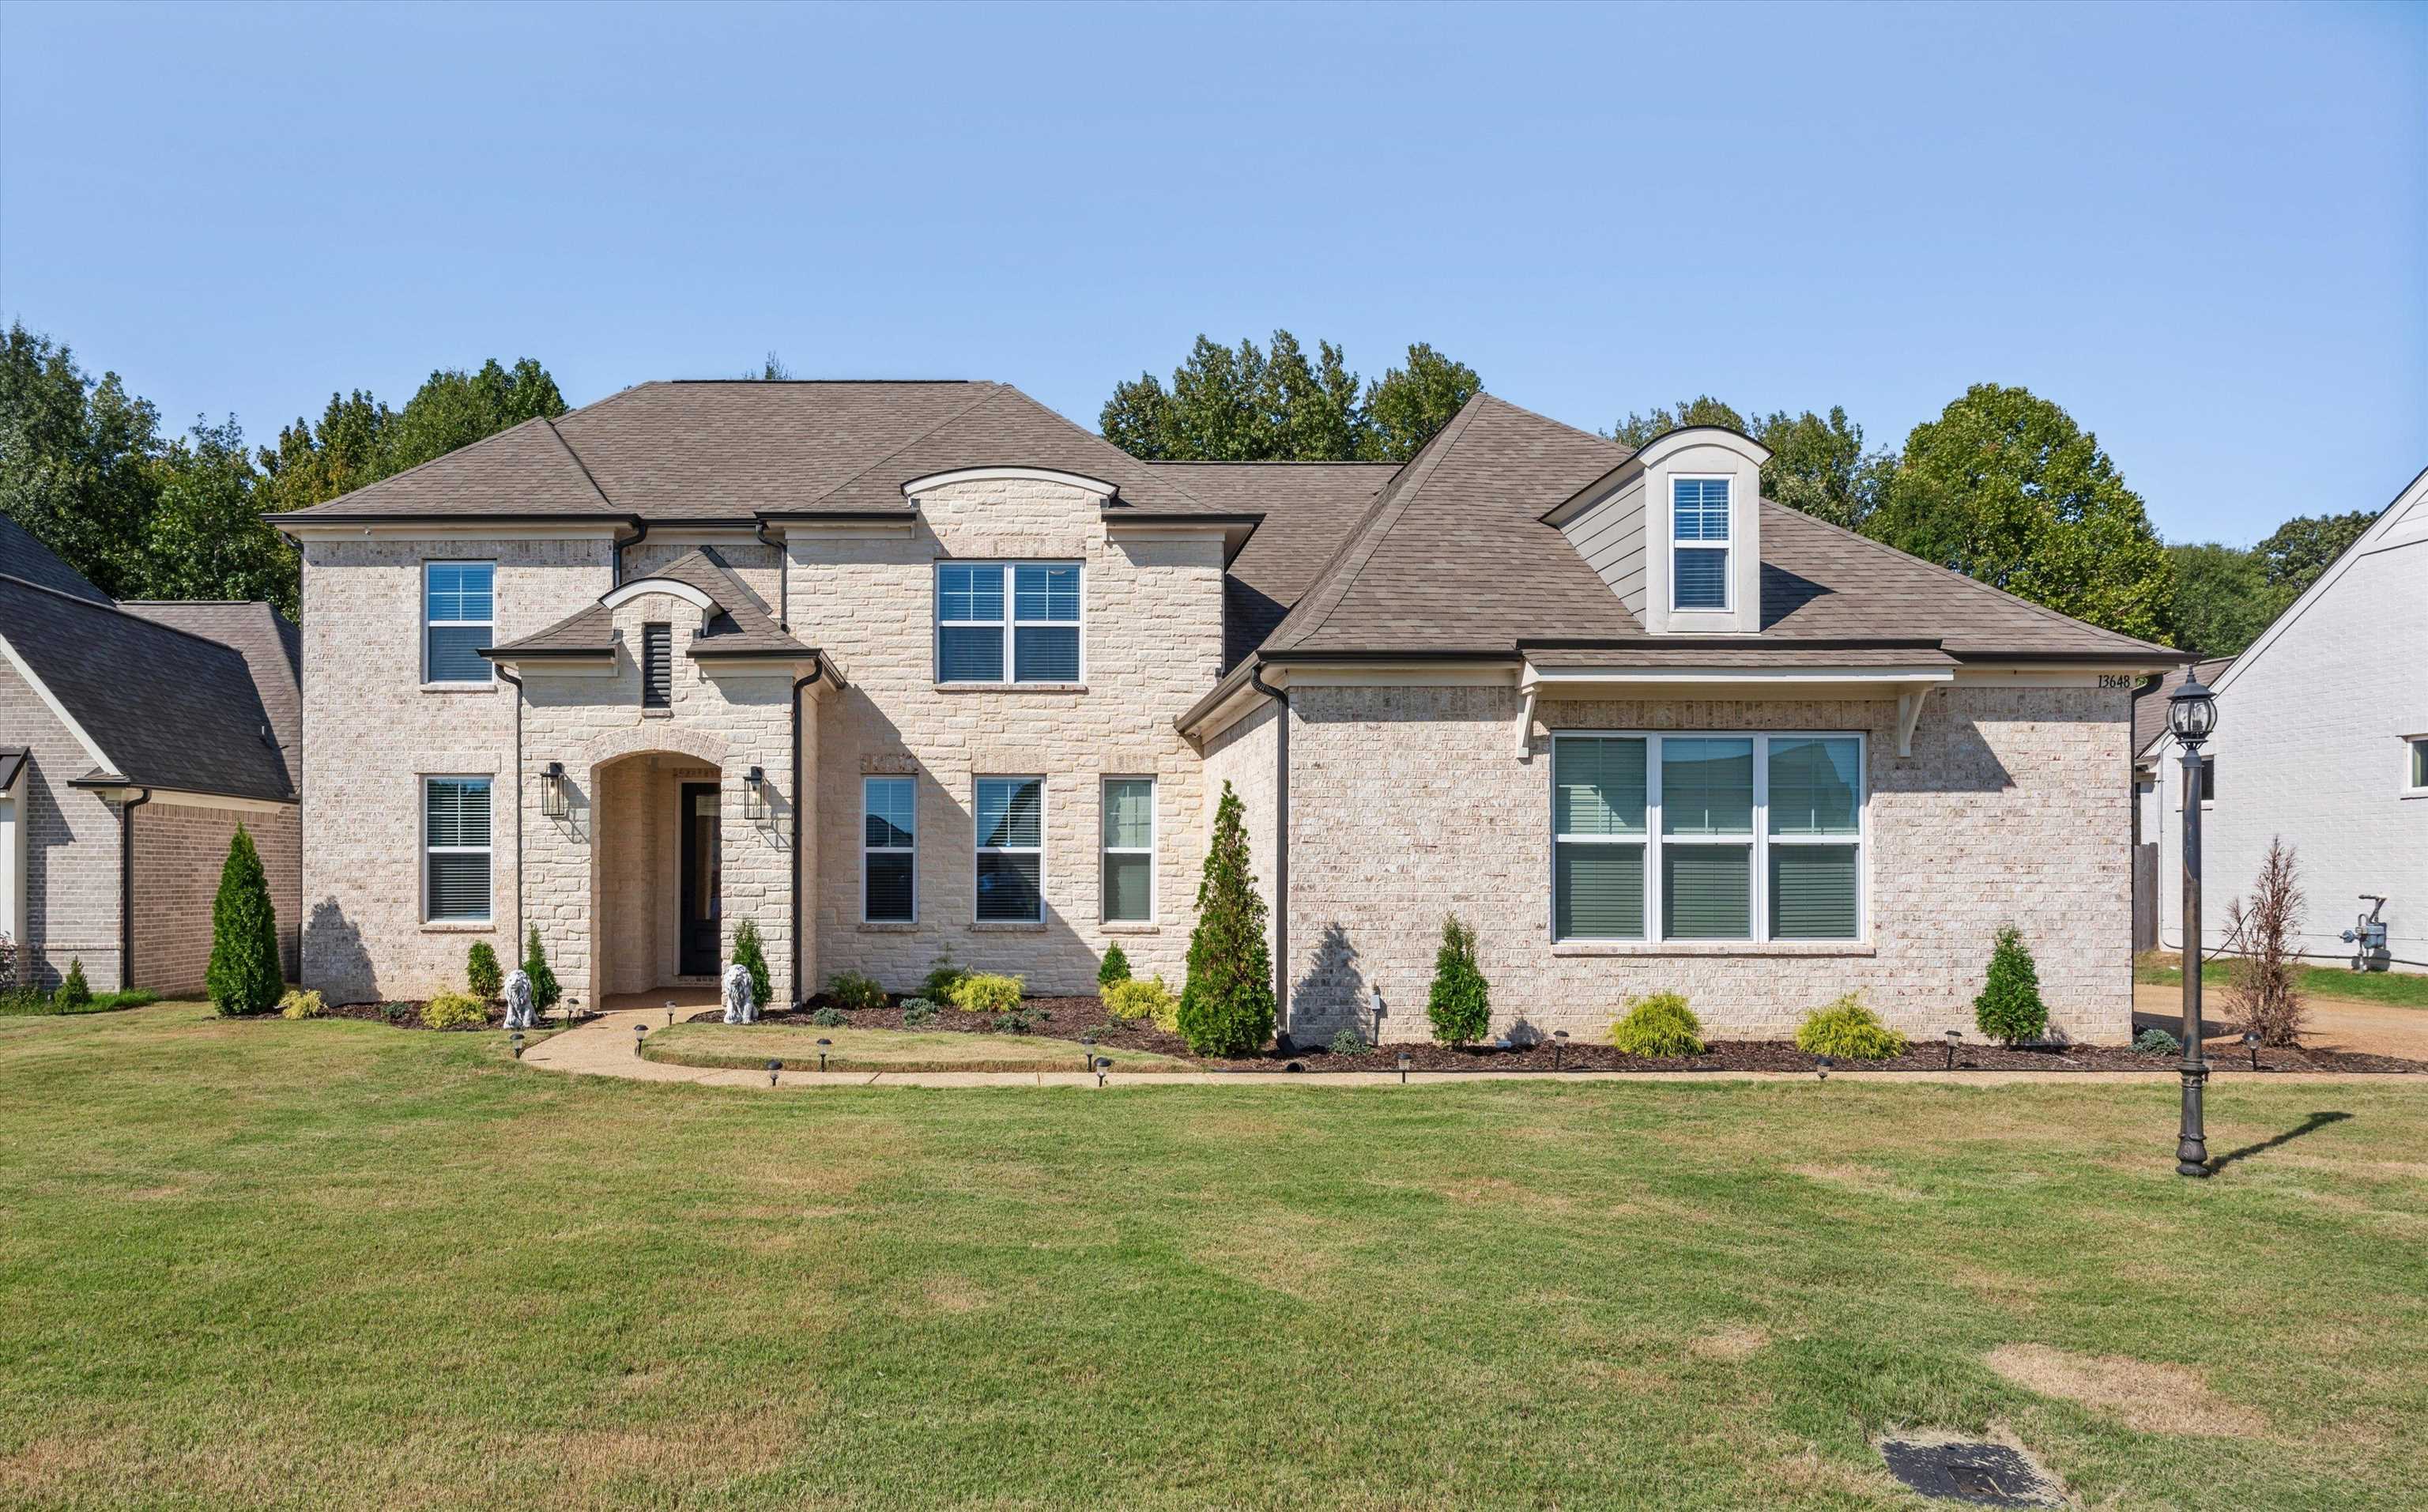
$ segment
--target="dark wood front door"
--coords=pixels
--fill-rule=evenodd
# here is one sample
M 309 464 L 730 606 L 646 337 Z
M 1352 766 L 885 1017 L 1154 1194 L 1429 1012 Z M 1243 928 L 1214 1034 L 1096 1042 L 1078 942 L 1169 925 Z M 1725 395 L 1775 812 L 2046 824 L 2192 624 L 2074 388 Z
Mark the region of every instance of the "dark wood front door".
M 685 976 L 715 976 L 720 965 L 720 919 L 721 915 L 719 787 L 714 783 L 682 783 L 680 788 L 681 880 L 680 973 Z

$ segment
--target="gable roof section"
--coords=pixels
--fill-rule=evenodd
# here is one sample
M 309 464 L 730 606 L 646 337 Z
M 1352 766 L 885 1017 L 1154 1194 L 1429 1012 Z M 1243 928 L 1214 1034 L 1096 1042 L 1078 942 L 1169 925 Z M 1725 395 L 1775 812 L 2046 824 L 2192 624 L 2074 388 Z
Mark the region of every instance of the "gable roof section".
M 691 639 L 688 652 L 696 659 L 751 657 L 815 657 L 821 653 L 792 636 L 776 622 L 764 602 L 733 572 L 725 558 L 712 546 L 689 551 L 645 576 L 623 584 L 624 589 L 657 579 L 670 580 L 699 590 L 716 605 L 705 629 Z M 607 655 L 614 651 L 614 611 L 603 602 L 596 602 L 532 635 L 488 649 L 481 653 L 493 660 Z
M 536 417 L 332 501 L 273 517 L 273 520 L 297 519 L 410 518 L 435 516 L 494 516 L 584 518 L 619 518 L 631 514 L 611 504 L 550 419 Z
M 291 800 L 296 793 L 245 656 L 227 646 L 115 607 L 0 576 L 0 639 L 107 758 L 101 776 L 120 776 L 137 785 L 273 800 Z
M 300 628 L 266 602 L 218 600 L 129 600 L 119 605 L 128 613 L 230 647 L 243 658 L 282 753 L 287 773 L 300 775 L 302 706 Z
M 1009 386 L 985 384 L 986 397 L 871 464 L 809 504 L 812 512 L 856 512 L 910 508 L 900 487 L 906 482 L 963 468 L 995 466 L 1034 467 L 1098 479 L 1115 485 L 1120 507 L 1175 513 L 1211 513 L 1179 484 Z
M 14 577 L 94 602 L 109 603 L 109 598 L 8 517 L 0 514 L 0 575 Z
M 1229 565 L 1225 579 L 1225 669 L 1238 663 L 1267 638 L 1315 579 L 1400 465 L 1392 463 L 1243 463 L 1158 462 L 1148 465 L 1156 472 L 1172 476 L 1207 509 L 1218 513 L 1261 515 L 1262 520 Z

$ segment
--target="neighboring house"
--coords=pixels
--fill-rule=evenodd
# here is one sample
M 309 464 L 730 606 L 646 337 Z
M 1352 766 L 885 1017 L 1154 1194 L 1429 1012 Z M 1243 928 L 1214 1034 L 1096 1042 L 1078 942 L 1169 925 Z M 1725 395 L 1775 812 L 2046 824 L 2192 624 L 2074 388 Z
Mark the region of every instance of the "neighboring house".
M 2318 961 L 2352 961 L 2355 947 L 2339 937 L 2373 907 L 2363 896 L 2381 896 L 2387 941 L 2375 964 L 2408 971 L 2428 970 L 2428 666 L 2420 655 L 2428 643 L 2428 472 L 2423 472 L 2252 645 L 2221 668 L 2201 663 L 2200 673 L 2218 697 L 2218 726 L 2203 748 L 2210 779 L 2203 807 L 2204 945 L 2212 953 L 2226 942 L 2226 903 L 2250 893 L 2272 839 L 2280 836 L 2295 852 L 2306 906 L 2296 947 Z M 2141 760 L 2158 781 L 2142 817 L 2142 834 L 2159 845 L 2160 940 L 2167 948 L 2181 950 L 2181 764 L 2162 712 Z
M 848 969 L 907 990 L 939 958 L 1023 975 L 1033 993 L 1089 993 L 1107 946 L 1179 984 L 1213 806 L 1226 781 L 1242 797 L 1289 1035 L 1417 1038 L 1443 913 L 1474 923 L 1501 1028 L 1598 1034 L 1630 994 L 1681 988 L 1716 1033 L 1786 1032 L 1808 1008 L 1859 989 L 1895 1024 L 1927 1033 L 1967 1023 L 1997 928 L 2013 922 L 2032 943 L 2059 1033 L 2113 1040 L 2129 1029 L 2128 689 L 2179 654 L 2092 628 L 1759 499 L 1760 445 L 1714 428 L 1673 432 L 1638 452 L 1480 396 L 1406 465 L 1145 464 L 995 383 L 648 383 L 553 420 L 536 419 L 278 524 L 302 543 L 305 615 L 305 979 L 340 998 L 418 996 L 460 982 L 471 941 L 511 955 L 535 928 L 568 994 L 585 1004 L 714 975 L 746 918 L 764 935 L 778 999 L 790 1001 Z
M 2159 832 L 2169 814 L 2161 807 L 2156 748 L 2167 728 L 2168 699 L 2192 675 L 2210 687 L 2233 659 L 2220 656 L 2179 666 L 2146 682 L 2133 693 L 2132 735 L 2134 757 L 2132 768 L 2133 942 L 2136 952 L 2158 945 Z M 2214 756 L 2204 759 L 2205 782 L 2213 791 L 2215 783 Z
M 25 980 L 52 988 L 79 959 L 95 992 L 133 986 L 175 994 L 200 991 L 212 943 L 211 909 L 229 843 L 238 823 L 252 830 L 268 874 L 288 972 L 296 970 L 302 896 L 297 772 L 302 702 L 296 628 L 265 603 L 114 602 L 9 520 L 0 517 L 0 930 L 20 943 Z

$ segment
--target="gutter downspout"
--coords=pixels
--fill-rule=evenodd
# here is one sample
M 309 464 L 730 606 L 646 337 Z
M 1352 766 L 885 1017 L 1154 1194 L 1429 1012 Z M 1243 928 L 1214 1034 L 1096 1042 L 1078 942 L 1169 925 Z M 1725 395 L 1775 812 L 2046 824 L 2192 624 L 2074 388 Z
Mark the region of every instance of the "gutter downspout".
M 805 1002 L 809 995 L 802 980 L 804 955 L 802 929 L 804 912 L 800 880 L 804 769 L 801 693 L 825 676 L 826 665 L 822 655 L 810 674 L 794 682 L 792 691 L 792 846 L 790 885 L 791 904 L 791 971 L 794 1005 Z
M 757 519 L 754 534 L 761 544 L 768 546 L 778 551 L 779 575 L 778 614 L 777 617 L 779 628 L 789 633 L 789 549 L 772 540 L 767 534 L 767 521 L 763 518 Z
M 636 518 L 637 533 L 628 540 L 619 538 L 613 540 L 612 550 L 611 590 L 622 586 L 624 574 L 624 554 L 627 550 L 642 543 L 649 533 L 649 523 L 646 518 Z
M 524 831 L 522 813 L 524 689 L 523 682 L 501 664 L 492 664 L 495 676 L 515 686 L 515 747 L 514 763 L 516 901 L 515 929 L 510 944 L 512 954 L 509 959 L 519 959 L 523 945 L 524 918 Z
M 1288 1044 L 1288 955 L 1289 764 L 1288 749 L 1290 705 L 1288 692 L 1264 682 L 1261 665 L 1250 667 L 1249 685 L 1279 704 L 1276 745 L 1274 871 L 1274 962 L 1276 1003 L 1276 1047 L 1286 1051 Z
M 134 810 L 151 801 L 152 792 L 148 787 L 139 790 L 139 795 L 122 801 L 121 957 L 120 991 L 134 991 Z

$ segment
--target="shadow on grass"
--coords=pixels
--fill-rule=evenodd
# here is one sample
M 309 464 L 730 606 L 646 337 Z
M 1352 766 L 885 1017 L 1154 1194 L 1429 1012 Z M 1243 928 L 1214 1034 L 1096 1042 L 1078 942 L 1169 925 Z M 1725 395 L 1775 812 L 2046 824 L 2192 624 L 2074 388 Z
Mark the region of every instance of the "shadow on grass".
M 2244 1146 L 2213 1159 L 2209 1163 L 2209 1169 L 2214 1172 L 2251 1157 L 2278 1147 L 2316 1130 L 2349 1119 L 2353 1116 L 2346 1111 L 2313 1111 L 2302 1125 L 2261 1142 Z

